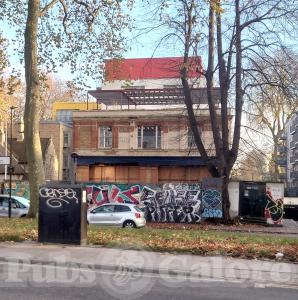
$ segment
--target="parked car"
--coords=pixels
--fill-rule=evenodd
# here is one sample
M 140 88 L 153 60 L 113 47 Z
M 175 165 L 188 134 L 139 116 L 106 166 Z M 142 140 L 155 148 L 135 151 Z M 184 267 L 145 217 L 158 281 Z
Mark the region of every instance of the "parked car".
M 90 209 L 87 214 L 87 218 L 88 224 L 106 225 L 123 227 L 128 228 L 139 228 L 145 226 L 146 222 L 143 211 L 135 204 L 115 203 L 107 203 L 102 205 L 95 208 Z
M 22 197 L 12 195 L 11 198 L 11 217 L 17 218 L 24 217 L 28 214 L 29 207 L 31 202 L 27 199 Z M 9 196 L 10 195 L 2 194 L 0 196 L 0 217 L 8 217 Z

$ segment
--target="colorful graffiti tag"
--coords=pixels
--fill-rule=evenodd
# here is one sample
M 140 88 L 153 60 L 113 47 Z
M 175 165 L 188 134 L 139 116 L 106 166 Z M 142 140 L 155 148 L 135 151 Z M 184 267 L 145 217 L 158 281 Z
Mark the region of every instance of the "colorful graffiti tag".
M 272 191 L 269 189 L 267 189 L 266 194 L 267 206 L 266 204 L 265 211 L 265 218 L 267 219 L 267 223 L 270 224 L 280 224 L 282 223 L 283 213 L 283 200 L 282 198 L 276 199 L 273 198 Z
M 87 197 L 89 205 L 100 205 L 104 203 L 111 202 L 130 203 L 137 204 L 141 203 L 139 202 L 140 186 L 138 185 L 129 186 L 123 185 L 119 185 L 109 184 L 97 185 L 93 184 L 91 185 L 86 185 L 86 189 Z
M 204 202 L 202 206 L 202 190 L 200 184 L 187 184 L 183 183 L 179 184 L 168 183 L 161 185 L 139 185 L 111 184 L 87 184 L 86 187 L 88 203 L 92 206 L 110 202 L 130 203 L 137 204 L 144 206 L 146 219 L 153 222 L 174 222 L 197 223 L 201 221 L 201 218 L 222 218 L 221 201 L 221 192 L 215 189 L 214 182 L 212 191 L 208 186 L 208 190 L 203 191 L 204 195 L 203 200 Z
M 203 180 L 202 185 L 202 208 L 203 206 L 202 217 L 205 218 L 222 218 L 222 193 L 221 195 L 222 187 L 222 179 L 220 178 L 207 178 Z
M 29 183 L 27 182 L 12 182 L 12 195 L 23 197 L 27 199 L 30 199 Z M 9 194 L 9 184 L 10 183 L 6 182 L 3 184 L 3 188 L 2 193 L 5 194 Z

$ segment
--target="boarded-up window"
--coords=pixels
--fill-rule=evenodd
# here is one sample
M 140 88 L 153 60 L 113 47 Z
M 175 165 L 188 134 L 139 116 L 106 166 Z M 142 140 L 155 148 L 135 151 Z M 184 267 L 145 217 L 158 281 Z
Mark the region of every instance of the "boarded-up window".
M 79 148 L 82 149 L 87 149 L 91 148 L 91 126 L 79 126 L 78 130 Z
M 128 170 L 129 183 L 138 183 L 140 180 L 139 171 L 139 167 L 134 167 L 130 166 Z

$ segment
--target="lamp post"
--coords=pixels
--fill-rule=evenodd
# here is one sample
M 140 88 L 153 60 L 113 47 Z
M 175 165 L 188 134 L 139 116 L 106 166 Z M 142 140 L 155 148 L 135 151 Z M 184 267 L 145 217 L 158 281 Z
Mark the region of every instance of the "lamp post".
M 11 204 L 12 184 L 12 177 L 13 169 L 14 169 L 12 165 L 12 143 L 13 125 L 13 119 L 14 109 L 17 107 L 11 106 L 10 109 L 10 156 L 9 173 L 9 194 L 8 217 L 11 218 Z

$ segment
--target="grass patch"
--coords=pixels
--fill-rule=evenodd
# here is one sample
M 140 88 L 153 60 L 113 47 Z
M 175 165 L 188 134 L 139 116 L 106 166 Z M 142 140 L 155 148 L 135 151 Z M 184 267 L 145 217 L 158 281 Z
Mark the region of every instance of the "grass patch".
M 298 263 L 298 239 L 289 237 L 260 235 L 256 234 L 240 232 L 231 232 L 215 230 L 201 229 L 195 230 L 173 229 L 157 229 L 148 227 L 134 230 L 119 228 L 91 226 L 88 226 L 88 243 L 94 245 L 99 245 L 107 247 L 112 247 L 136 249 L 143 249 L 156 251 L 182 253 L 186 252 L 201 255 L 223 255 L 235 257 L 252 258 L 259 258 L 274 259 L 277 252 L 282 252 L 286 260 Z M 0 241 L 14 241 L 16 242 L 29 240 L 36 241 L 38 237 L 37 224 L 37 220 L 23 219 L 0 219 Z

